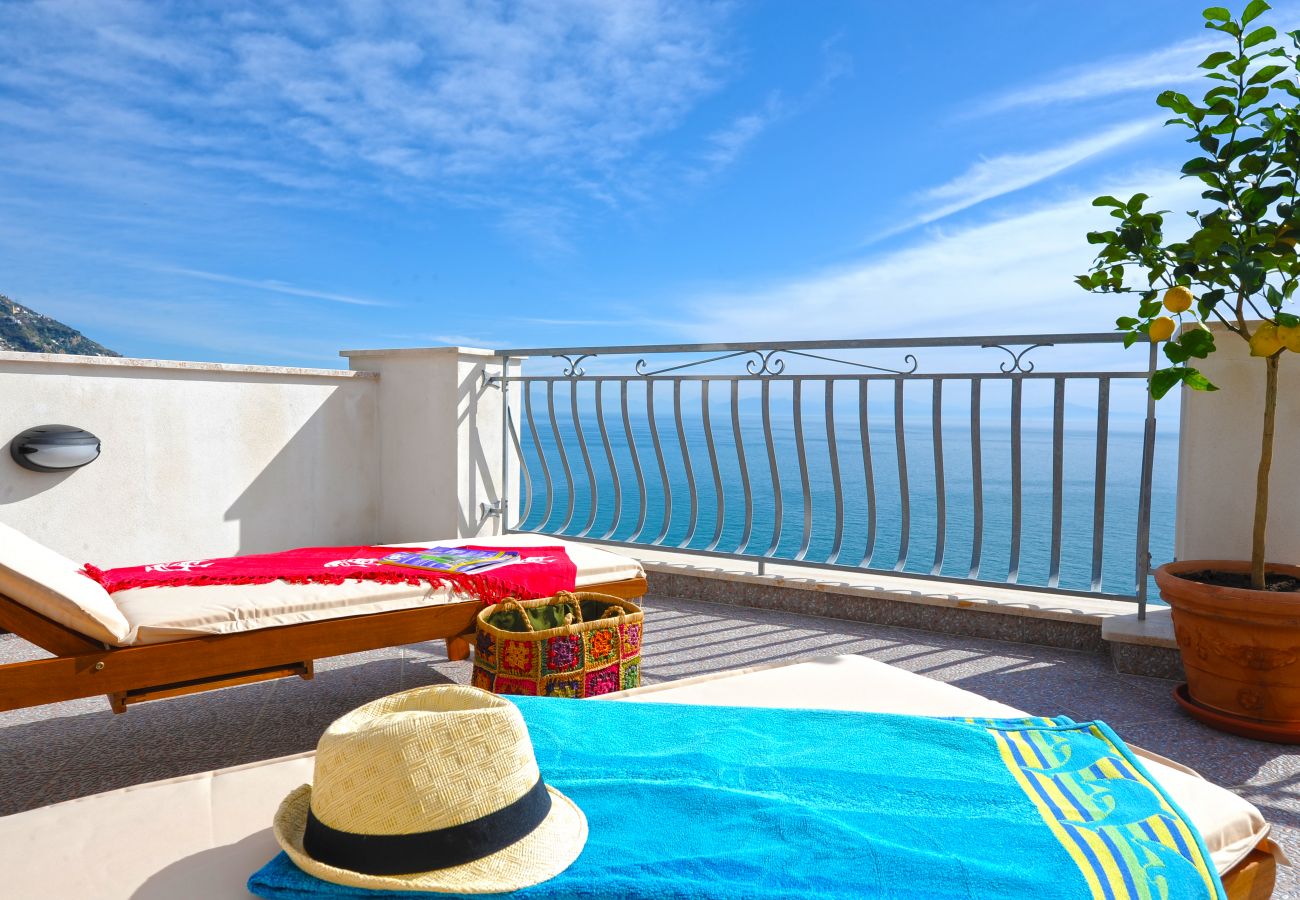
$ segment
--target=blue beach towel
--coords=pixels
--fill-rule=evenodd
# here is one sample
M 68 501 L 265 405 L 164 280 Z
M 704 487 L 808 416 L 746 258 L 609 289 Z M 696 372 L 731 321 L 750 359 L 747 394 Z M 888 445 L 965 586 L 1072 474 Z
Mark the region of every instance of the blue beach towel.
M 884 714 L 512 698 L 524 713 L 543 777 L 584 809 L 591 830 L 583 853 L 569 869 L 550 881 L 508 894 L 474 896 L 544 900 L 712 898 L 719 900 L 785 900 L 789 898 L 988 898 L 1173 900 L 1224 897 L 1222 886 L 1197 831 L 1107 725 L 1058 719 L 948 720 Z M 269 900 L 368 900 L 458 895 L 376 891 L 337 886 L 306 875 L 282 853 L 250 878 L 249 890 Z

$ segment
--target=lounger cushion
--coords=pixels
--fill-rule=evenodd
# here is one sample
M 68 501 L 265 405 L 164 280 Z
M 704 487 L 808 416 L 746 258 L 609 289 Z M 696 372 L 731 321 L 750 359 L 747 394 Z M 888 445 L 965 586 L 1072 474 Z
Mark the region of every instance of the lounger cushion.
M 107 792 L 0 818 L 0 866 L 5 872 L 5 887 L 19 897 L 95 897 L 101 900 L 250 900 L 244 886 L 247 876 L 278 852 L 269 824 L 283 795 L 312 778 L 313 754 L 308 753 Z M 755 706 L 796 706 L 939 715 L 1005 716 L 1025 713 L 968 691 L 865 658 L 846 656 L 732 671 L 639 689 L 603 698 Z M 1220 873 L 1227 871 L 1267 834 L 1268 828 L 1255 808 L 1231 792 L 1206 782 L 1175 763 L 1148 762 L 1148 767 L 1202 831 Z M 83 865 L 86 848 L 95 848 L 95 866 Z M 1203 791 L 1204 802 L 1192 795 Z
M 293 585 L 281 582 L 259 585 L 225 585 L 194 587 L 156 587 L 125 590 L 111 595 L 130 627 L 121 644 L 152 644 L 210 634 L 222 634 L 457 601 L 467 598 L 446 589 L 427 586 L 353 581 L 339 585 L 319 584 Z M 494 546 L 563 545 L 577 568 L 577 587 L 641 577 L 645 574 L 637 561 L 593 546 L 536 535 L 513 535 L 503 537 L 415 542 L 393 546 L 480 544 Z
M 97 582 L 82 573 L 81 565 L 0 522 L 0 593 L 34 611 L 91 639 L 117 645 L 125 640 L 130 630 L 128 622 L 111 597 Z

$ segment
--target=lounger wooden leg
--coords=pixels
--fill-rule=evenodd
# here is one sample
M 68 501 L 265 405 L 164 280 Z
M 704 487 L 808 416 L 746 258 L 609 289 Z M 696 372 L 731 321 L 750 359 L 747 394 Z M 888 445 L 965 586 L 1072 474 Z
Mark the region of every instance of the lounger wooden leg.
M 468 639 L 468 634 L 452 638 L 445 639 L 446 648 L 449 660 L 456 661 L 463 661 L 470 657 L 471 646 Z

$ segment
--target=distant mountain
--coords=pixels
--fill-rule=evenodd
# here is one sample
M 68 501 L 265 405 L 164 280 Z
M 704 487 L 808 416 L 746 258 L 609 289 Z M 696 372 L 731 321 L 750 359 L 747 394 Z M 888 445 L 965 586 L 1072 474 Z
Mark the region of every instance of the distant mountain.
M 0 351 L 13 351 L 94 356 L 119 356 L 121 355 L 89 339 L 75 329 L 32 310 L 0 294 Z

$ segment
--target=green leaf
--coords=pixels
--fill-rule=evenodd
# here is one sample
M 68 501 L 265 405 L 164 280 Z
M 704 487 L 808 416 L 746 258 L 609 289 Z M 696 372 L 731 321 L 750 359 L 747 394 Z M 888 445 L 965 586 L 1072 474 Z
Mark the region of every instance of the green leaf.
M 1176 341 L 1169 341 L 1164 346 L 1163 351 L 1166 357 L 1172 362 L 1176 364 L 1184 363 L 1190 357 L 1190 353 L 1183 345 Z
M 1180 114 L 1185 114 L 1195 108 L 1190 99 L 1183 94 L 1169 89 L 1158 94 L 1156 104 Z
M 1117 330 L 1128 331 L 1136 327 L 1139 323 L 1138 319 L 1131 317 L 1119 317 L 1116 321 Z
M 1188 387 L 1194 390 L 1210 392 L 1211 391 L 1217 391 L 1218 387 L 1210 382 L 1206 377 L 1197 370 L 1193 368 L 1184 368 L 1186 373 L 1182 379 L 1183 383 Z
M 1123 342 L 1126 349 L 1131 347 L 1135 343 L 1142 338 L 1141 332 L 1137 331 L 1132 331 L 1124 336 Z
M 1268 85 L 1252 87 L 1246 90 L 1241 99 L 1241 107 L 1244 108 L 1255 105 L 1267 97 L 1270 91 L 1270 87 Z
M 1231 21 L 1231 13 L 1226 7 L 1208 7 L 1203 12 L 1204 18 L 1212 22 L 1226 22 Z
M 1162 305 L 1160 299 L 1147 299 L 1139 304 L 1138 314 L 1143 318 L 1151 318 L 1158 314 L 1162 309 Z
M 1228 51 L 1217 51 L 1208 55 L 1198 67 L 1208 69 L 1214 69 L 1225 63 L 1235 59 L 1235 54 Z
M 1245 37 L 1243 44 L 1243 48 L 1250 48 L 1266 41 L 1277 39 L 1277 34 L 1276 29 L 1271 26 L 1264 26 L 1252 32 Z
M 1136 214 L 1140 211 L 1145 201 L 1149 199 L 1149 195 L 1144 193 L 1139 193 L 1134 195 L 1129 201 L 1127 205 L 1127 210 L 1131 213 Z
M 1114 207 L 1123 208 L 1124 204 L 1113 196 L 1105 195 L 1098 197 L 1092 201 L 1092 206 L 1097 207 Z
M 1245 26 L 1271 8 L 1265 0 L 1253 0 L 1247 6 L 1243 12 L 1241 18 L 1241 24 Z
M 1282 312 L 1277 312 L 1275 315 L 1276 324 L 1280 326 L 1293 327 L 1300 325 L 1300 317 L 1294 314 Z
M 1188 356 L 1202 359 L 1207 358 L 1210 353 L 1214 351 L 1215 345 L 1213 333 L 1207 329 L 1199 328 L 1189 328 L 1184 330 L 1179 339 L 1179 343 L 1187 352 Z
M 1161 399 L 1176 385 L 1183 381 L 1186 376 L 1187 369 L 1180 367 L 1172 367 L 1155 371 L 1150 378 L 1150 392 L 1155 399 Z
M 1252 85 L 1271 80 L 1278 75 L 1287 70 L 1287 67 L 1279 65 L 1269 65 L 1261 68 L 1254 73 L 1246 83 Z

